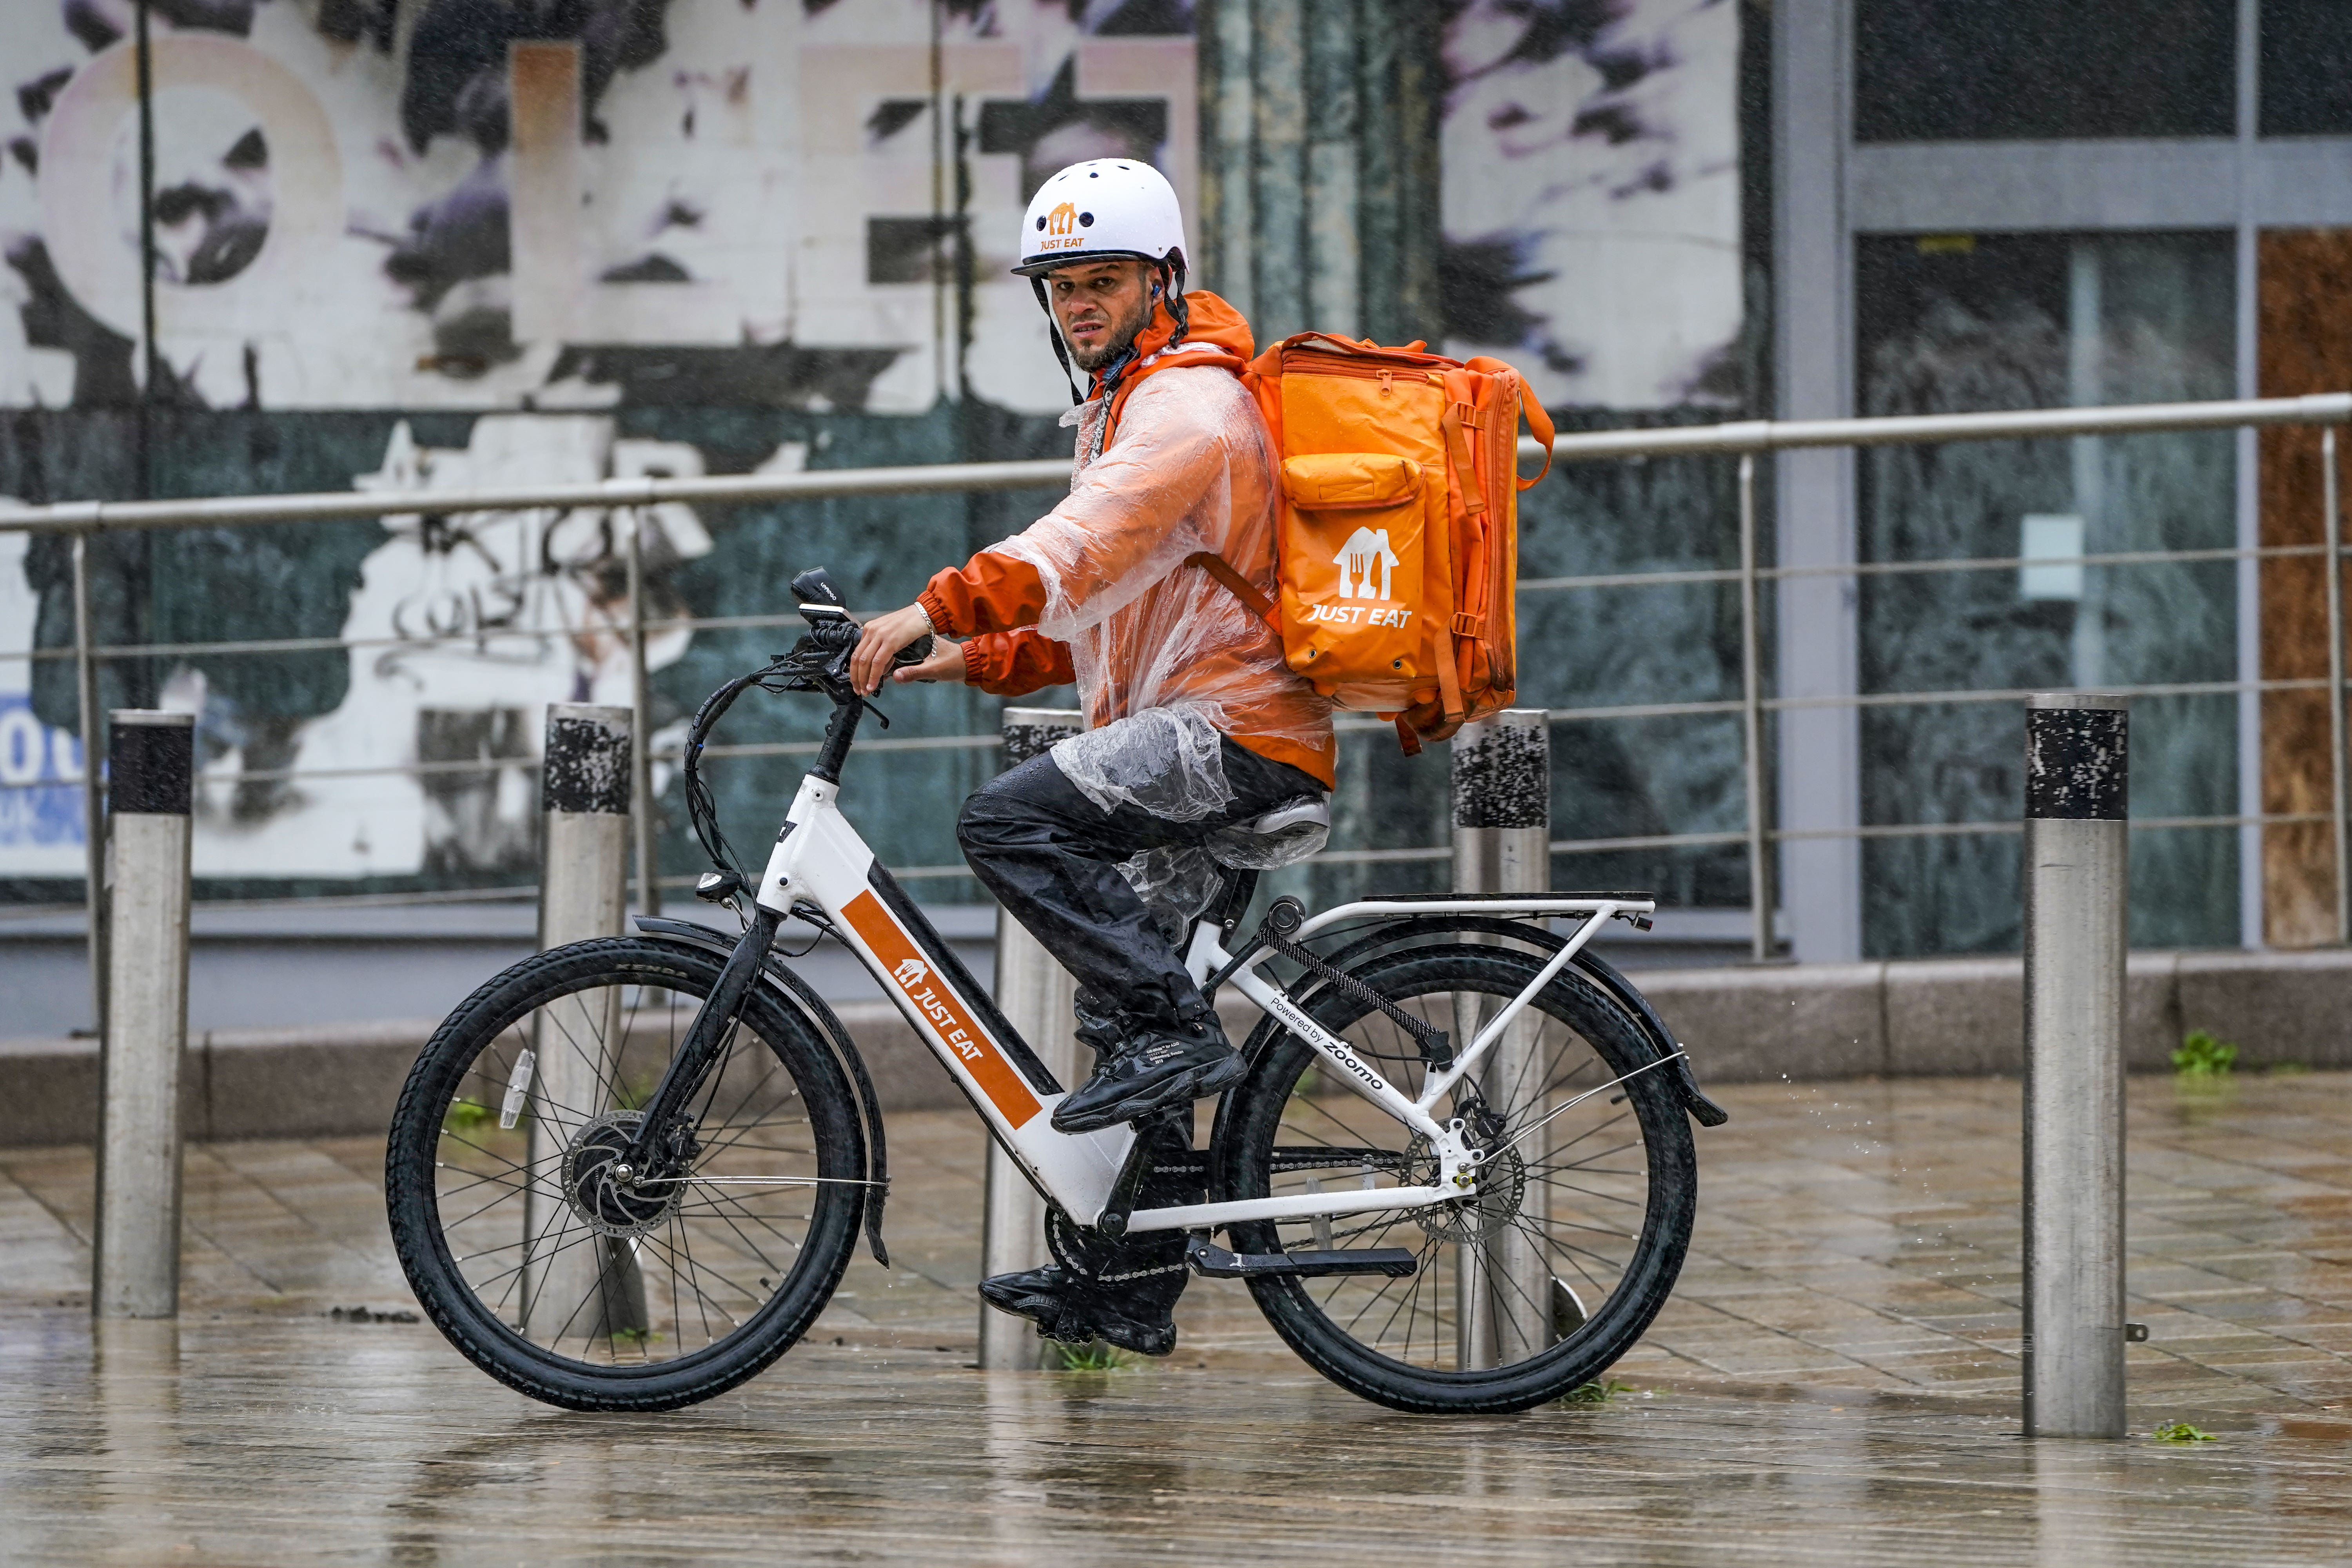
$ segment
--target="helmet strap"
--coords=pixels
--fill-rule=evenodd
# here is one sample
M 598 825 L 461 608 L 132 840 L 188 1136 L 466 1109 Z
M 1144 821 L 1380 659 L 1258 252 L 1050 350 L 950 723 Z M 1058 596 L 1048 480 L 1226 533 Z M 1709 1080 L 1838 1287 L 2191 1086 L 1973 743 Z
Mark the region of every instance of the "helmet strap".
M 1031 279 L 1035 299 L 1047 318 L 1049 341 L 1070 391 L 1073 406 L 1085 401 L 1075 384 L 1073 364 L 1057 323 L 1053 315 L 1045 283 L 1042 278 L 1033 276 Z
M 1162 270 L 1168 277 L 1167 302 L 1175 328 L 1171 343 L 1181 342 L 1189 335 L 1189 309 L 1185 300 L 1186 271 L 1181 259 L 1172 264 L 1162 262 Z

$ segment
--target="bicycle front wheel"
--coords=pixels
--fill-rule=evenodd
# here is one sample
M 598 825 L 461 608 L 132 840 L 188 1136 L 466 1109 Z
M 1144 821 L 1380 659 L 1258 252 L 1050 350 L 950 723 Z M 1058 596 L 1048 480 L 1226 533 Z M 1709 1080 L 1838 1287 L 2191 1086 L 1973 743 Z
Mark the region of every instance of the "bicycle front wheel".
M 1255 1278 L 1250 1286 L 1270 1324 L 1309 1365 L 1361 1396 L 1404 1411 L 1486 1413 L 1527 1409 L 1599 1378 L 1645 1331 L 1671 1290 L 1687 1245 L 1696 1205 L 1696 1158 L 1686 1113 L 1663 1072 L 1638 1070 L 1655 1059 L 1640 1024 L 1619 1001 L 1570 965 L 1543 988 L 1433 1116 L 1464 1118 L 1489 1155 L 1475 1196 L 1432 1208 L 1233 1226 L 1235 1250 L 1253 1253 L 1404 1247 L 1416 1259 L 1412 1277 Z M 1277 1034 L 1230 1099 L 1216 1146 L 1223 1196 L 1233 1200 L 1433 1181 L 1435 1167 L 1423 1140 L 1340 1081 L 1301 1038 Z M 1456 1051 L 1539 974 L 1547 952 L 1497 944 L 1449 943 L 1389 950 L 1349 972 L 1412 1015 L 1452 1036 Z M 1402 1026 L 1369 1003 L 1326 985 L 1304 1006 L 1400 1087 L 1421 1080 L 1421 1047 Z
M 845 1075 L 816 1025 L 765 985 L 756 985 L 668 1144 L 659 1172 L 636 1175 L 623 1163 L 646 1100 L 721 971 L 719 956 L 648 938 L 626 937 L 578 942 L 527 958 L 487 983 L 444 1022 L 411 1072 L 395 1112 L 387 1150 L 387 1203 L 395 1248 L 419 1300 L 449 1341 L 485 1372 L 531 1397 L 577 1410 L 659 1410 L 707 1399 L 751 1377 L 791 1346 L 823 1310 L 854 1249 L 866 1192 L 863 1132 Z

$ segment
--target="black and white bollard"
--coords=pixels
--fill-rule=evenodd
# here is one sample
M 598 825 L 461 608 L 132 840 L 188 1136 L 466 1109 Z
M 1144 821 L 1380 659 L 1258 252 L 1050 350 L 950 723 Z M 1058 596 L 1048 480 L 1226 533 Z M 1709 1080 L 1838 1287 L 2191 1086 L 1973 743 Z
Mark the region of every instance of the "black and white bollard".
M 2025 1092 L 2024 1163 L 2024 1422 L 2029 1436 L 2118 1437 L 2125 1434 L 2124 1003 L 2127 939 L 2127 711 L 2121 696 L 2035 695 L 2028 700 L 2024 813 Z
M 1068 973 L 1023 926 L 1001 910 L 997 916 L 994 999 L 1002 1013 L 1058 1081 L 1069 1088 L 1077 1078 L 1073 1014 L 1075 984 Z M 989 1143 L 984 1201 L 982 1277 L 1038 1268 L 1050 1258 L 1044 1234 L 1045 1200 L 993 1140 Z M 1076 710 L 1008 707 L 1003 713 L 1003 763 L 1008 770 L 1044 753 L 1058 740 L 1080 732 L 1083 719 Z M 982 1305 L 980 1326 L 980 1364 L 984 1369 L 1036 1370 L 1042 1347 L 1030 1323 Z
M 522 1298 L 530 1336 L 543 1343 L 646 1326 L 642 1276 L 625 1242 L 590 1238 L 558 1191 L 562 1153 L 586 1118 L 616 1109 L 615 1085 L 621 1065 L 622 992 L 610 987 L 575 994 L 549 1004 L 533 1018 L 529 1166 L 538 1176 L 527 1189 L 529 1251 Z M 626 909 L 632 786 L 631 709 L 551 703 L 548 711 L 542 765 L 544 848 L 538 942 L 542 951 L 575 942 L 623 934 Z
M 1549 890 L 1549 724 L 1545 710 L 1509 710 L 1463 727 L 1452 742 L 1454 890 L 1466 893 L 1536 893 Z M 1524 1227 L 1507 1225 L 1493 1237 L 1456 1247 L 1456 1358 L 1465 1369 L 1518 1363 L 1548 1347 L 1552 1340 L 1554 1281 L 1539 1241 Z M 1543 1019 L 1530 1008 L 1507 1028 L 1475 1070 L 1491 1104 L 1517 1107 L 1532 1085 L 1544 1083 L 1545 1065 L 1535 1059 L 1540 1049 Z M 1486 996 L 1460 994 L 1455 997 L 1454 1048 L 1465 1048 L 1497 1004 Z M 1540 1127 L 1517 1147 L 1528 1165 L 1541 1169 L 1548 1145 Z M 1549 1183 L 1528 1183 L 1528 1202 L 1545 1204 Z M 1520 1120 L 1540 1121 L 1540 1105 L 1528 1104 Z
M 191 881 L 193 717 L 185 713 L 114 710 L 109 755 L 110 908 L 108 1001 L 101 1061 L 101 1114 L 92 1303 L 99 1318 L 171 1318 L 178 1310 L 182 1179 L 181 1078 L 186 1033 Z

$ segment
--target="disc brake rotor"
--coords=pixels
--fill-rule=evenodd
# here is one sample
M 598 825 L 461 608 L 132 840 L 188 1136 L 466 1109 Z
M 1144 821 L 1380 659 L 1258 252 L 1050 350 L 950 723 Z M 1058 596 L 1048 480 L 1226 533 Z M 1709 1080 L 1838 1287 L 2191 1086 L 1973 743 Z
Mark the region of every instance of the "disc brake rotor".
M 1508 1226 L 1522 1206 L 1527 1183 L 1525 1161 L 1517 1150 L 1507 1148 L 1492 1155 L 1477 1171 L 1478 1191 L 1473 1195 L 1458 1202 L 1437 1205 L 1420 1212 L 1420 1224 L 1426 1234 L 1435 1239 L 1455 1244 L 1488 1238 Z
M 641 1179 L 615 1180 L 614 1167 L 623 1161 L 644 1117 L 637 1110 L 607 1111 L 583 1125 L 564 1152 L 560 1171 L 560 1187 L 574 1214 L 591 1230 L 607 1237 L 638 1237 L 664 1222 L 679 1207 L 688 1184 L 683 1179 L 691 1164 L 692 1142 L 688 1138 L 686 1157 L 660 1162 L 666 1169 Z

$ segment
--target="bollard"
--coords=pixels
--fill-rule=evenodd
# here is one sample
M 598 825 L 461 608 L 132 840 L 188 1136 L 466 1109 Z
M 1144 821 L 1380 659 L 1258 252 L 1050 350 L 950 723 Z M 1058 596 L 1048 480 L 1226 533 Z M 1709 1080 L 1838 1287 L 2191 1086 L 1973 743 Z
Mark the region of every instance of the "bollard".
M 109 756 L 110 881 L 107 1007 L 101 1062 L 101 1111 L 92 1305 L 99 1319 L 174 1318 L 178 1308 L 182 1173 L 181 1074 L 186 1031 L 190 907 L 193 716 L 184 713 L 118 709 L 112 712 Z
M 1452 742 L 1454 889 L 1465 893 L 1534 893 L 1550 889 L 1549 712 L 1541 710 L 1510 710 L 1464 726 Z M 1456 1272 L 1457 1363 L 1466 1370 L 1517 1363 L 1551 1344 L 1553 1279 L 1539 1239 L 1514 1225 L 1482 1241 L 1459 1246 Z M 1490 1103 L 1513 1107 L 1545 1069 L 1537 1058 L 1544 1019 L 1530 1007 L 1502 1035 L 1476 1071 Z M 1457 1049 L 1466 1045 L 1497 1001 L 1463 993 L 1454 999 L 1454 1038 Z M 1548 1143 L 1539 1128 L 1519 1148 L 1527 1165 L 1541 1169 Z M 1529 1183 L 1529 1202 L 1547 1203 L 1549 1183 Z M 1540 1107 L 1524 1106 L 1522 1120 L 1539 1120 Z M 1540 1226 L 1549 1214 L 1534 1215 Z
M 589 1235 L 560 1195 L 556 1175 L 564 1148 L 584 1119 L 616 1108 L 613 1091 L 620 1068 L 621 991 L 615 987 L 564 997 L 541 1009 L 532 1021 L 533 1086 L 528 1160 L 530 1171 L 544 1173 L 527 1188 L 527 1254 L 522 1298 L 526 1332 L 541 1342 L 647 1327 L 642 1275 L 626 1243 Z M 544 744 L 541 795 L 545 817 L 539 942 L 541 951 L 574 942 L 623 934 L 631 847 L 632 711 L 623 707 L 550 704 Z
M 2035 694 L 2028 702 L 2024 830 L 2025 1116 L 2024 1137 L 2024 1425 L 2029 1436 L 2120 1437 L 2125 1432 L 2124 1163 L 2123 1005 L 2127 943 L 2127 711 L 2120 696 Z
M 1000 1010 L 1060 1083 L 1071 1087 L 1076 1077 L 1074 980 L 1020 923 L 1001 910 L 997 918 L 994 999 Z M 982 1278 L 1035 1268 L 1050 1259 L 1044 1234 L 1045 1203 L 1021 1170 L 992 1139 L 988 1146 L 983 1222 Z M 1003 739 L 1007 770 L 1045 753 L 1055 741 L 1080 732 L 1083 720 L 1076 710 L 1008 707 L 1003 713 Z M 981 1309 L 979 1364 L 985 1369 L 1037 1369 L 1043 1350 L 1032 1324 L 983 1305 Z

